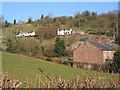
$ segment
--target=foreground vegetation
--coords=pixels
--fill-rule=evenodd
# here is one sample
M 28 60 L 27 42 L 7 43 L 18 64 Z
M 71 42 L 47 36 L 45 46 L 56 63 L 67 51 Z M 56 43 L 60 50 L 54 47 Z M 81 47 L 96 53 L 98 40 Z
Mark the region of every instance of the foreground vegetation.
M 73 81 L 72 84 L 73 86 L 76 81 L 75 82 L 75 78 L 77 80 L 79 76 L 80 82 L 78 79 L 77 84 L 83 82 L 81 87 L 83 87 L 84 86 L 86 81 L 84 80 L 88 80 L 87 82 L 89 83 L 93 81 L 93 82 L 97 83 L 98 80 L 99 82 L 99 78 L 101 78 L 99 84 L 100 84 L 103 85 L 103 87 L 106 85 L 106 87 L 117 87 L 118 81 L 119 80 L 117 75 L 114 75 L 101 72 L 97 72 L 95 71 L 82 69 L 69 67 L 67 66 L 57 64 L 49 62 L 44 61 L 37 59 L 25 57 L 3 52 L 2 55 L 3 60 L 2 63 L 2 68 L 4 72 L 8 72 L 8 73 L 11 78 L 11 80 L 20 80 L 22 82 L 26 81 L 28 85 L 29 82 L 29 86 L 30 88 L 31 79 L 32 77 L 32 86 L 33 88 L 36 81 L 36 87 L 39 87 L 39 79 L 38 79 L 40 76 L 41 84 L 42 85 L 44 85 L 44 87 L 47 87 L 46 84 L 43 84 L 44 83 L 46 82 L 50 84 L 50 82 L 54 82 L 52 83 L 55 84 L 62 83 L 62 81 L 66 83 L 63 84 L 67 85 L 67 83 Z M 52 79 L 54 81 L 50 81 L 48 78 L 48 77 Z M 102 82 L 106 82 L 105 83 L 104 85 L 102 84 Z M 53 87 L 51 86 L 49 85 L 49 87 Z M 93 86 L 92 83 L 91 85 Z M 27 82 L 26 80 L 27 78 Z M 24 85 L 23 87 L 25 87 Z M 43 83 L 42 82 L 43 80 Z M 111 85 L 112 83 L 112 86 Z
M 11 80 L 11 78 L 9 74 L 7 72 L 5 73 L 2 72 L 2 76 L 1 83 L 0 85 L 2 85 L 2 87 L 0 86 L 0 88 L 22 88 L 20 87 L 29 88 L 39 88 L 37 87 L 42 88 L 60 88 L 58 89 L 63 88 L 120 88 L 120 84 L 119 77 L 120 76 L 116 75 L 116 79 L 114 81 L 112 74 L 111 77 L 109 80 L 109 83 L 108 81 L 104 81 L 104 79 L 105 77 L 88 76 L 85 77 L 81 76 L 76 76 L 75 80 L 71 81 L 67 80 L 61 80 L 61 77 L 52 77 L 47 75 L 46 73 L 45 78 L 46 79 L 42 80 L 41 79 L 40 75 L 36 75 L 36 77 L 35 81 L 32 81 L 33 78 L 31 77 L 32 78 L 27 77 L 27 76 L 26 74 L 26 79 L 23 83 L 18 77 L 17 80 Z

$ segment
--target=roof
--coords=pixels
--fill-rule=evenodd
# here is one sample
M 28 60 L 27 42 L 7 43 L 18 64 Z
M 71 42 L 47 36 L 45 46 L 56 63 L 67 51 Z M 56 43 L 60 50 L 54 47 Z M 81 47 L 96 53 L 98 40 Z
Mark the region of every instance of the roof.
M 33 31 L 29 31 L 31 32 L 27 32 L 29 33 L 33 33 Z
M 87 41 L 96 47 L 103 51 L 115 51 L 118 46 L 116 44 L 110 43 L 110 44 L 105 42 L 101 42 L 101 43 L 97 41 L 89 39 L 88 41 L 87 39 Z
M 90 38 L 82 38 L 81 37 L 80 42 L 83 42 L 87 40 L 88 39 Z

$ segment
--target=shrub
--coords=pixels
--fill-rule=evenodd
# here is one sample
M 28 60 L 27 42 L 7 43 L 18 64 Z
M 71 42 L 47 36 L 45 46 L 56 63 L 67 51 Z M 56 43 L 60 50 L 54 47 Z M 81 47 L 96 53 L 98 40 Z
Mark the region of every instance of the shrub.
M 42 56 L 43 55 L 40 43 L 39 41 L 33 38 L 29 37 L 23 37 L 22 39 L 21 37 L 19 48 L 19 53 L 24 54 L 30 56 Z
M 18 51 L 19 43 L 19 39 L 15 38 L 11 38 L 13 39 L 8 39 L 6 46 L 7 45 L 6 51 L 12 53 L 17 53 Z
M 46 61 L 51 61 L 53 60 L 49 57 L 47 57 Z

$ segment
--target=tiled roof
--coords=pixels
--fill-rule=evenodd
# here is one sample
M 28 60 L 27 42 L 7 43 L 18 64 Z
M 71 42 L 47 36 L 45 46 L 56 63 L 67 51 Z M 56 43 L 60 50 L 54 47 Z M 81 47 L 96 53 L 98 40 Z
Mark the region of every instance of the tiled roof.
M 118 46 L 115 44 L 110 43 L 110 44 L 105 42 L 101 42 L 101 43 L 97 41 L 89 39 L 90 40 L 86 40 L 96 47 L 103 51 L 115 51 Z

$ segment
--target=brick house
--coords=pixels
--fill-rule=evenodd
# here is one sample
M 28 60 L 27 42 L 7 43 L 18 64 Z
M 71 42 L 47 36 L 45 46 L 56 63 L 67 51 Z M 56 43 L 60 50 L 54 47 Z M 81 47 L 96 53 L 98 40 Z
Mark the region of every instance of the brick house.
M 78 62 L 89 63 L 99 64 L 108 63 L 112 63 L 113 58 L 114 54 L 115 51 L 118 46 L 117 45 L 113 43 L 101 42 L 101 40 L 99 41 L 89 39 L 87 40 L 83 43 L 81 43 L 81 45 L 73 51 L 73 58 L 74 62 Z

